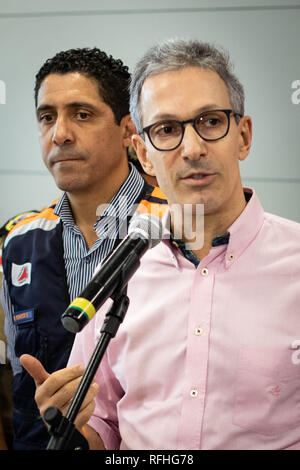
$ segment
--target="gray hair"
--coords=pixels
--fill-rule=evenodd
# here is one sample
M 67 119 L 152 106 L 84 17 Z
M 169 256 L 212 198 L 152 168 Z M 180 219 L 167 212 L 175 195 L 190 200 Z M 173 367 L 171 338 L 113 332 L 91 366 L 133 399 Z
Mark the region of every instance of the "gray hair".
M 244 115 L 244 90 L 242 85 L 238 79 L 233 73 L 233 68 L 228 53 L 217 48 L 210 44 L 196 40 L 169 39 L 152 47 L 145 54 L 138 62 L 131 77 L 130 92 L 130 112 L 138 133 L 141 132 L 143 127 L 142 120 L 142 115 L 139 102 L 141 90 L 145 80 L 151 76 L 192 66 L 209 69 L 217 73 L 223 80 L 227 87 L 232 108 L 237 114 Z

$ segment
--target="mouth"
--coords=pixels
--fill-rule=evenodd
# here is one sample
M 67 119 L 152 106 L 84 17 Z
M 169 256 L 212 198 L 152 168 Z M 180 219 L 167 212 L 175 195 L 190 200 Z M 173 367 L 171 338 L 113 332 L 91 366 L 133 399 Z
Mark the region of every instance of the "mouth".
M 207 176 L 209 176 L 209 174 L 199 173 L 191 175 L 190 175 L 186 178 L 198 179 L 202 179 L 206 177 Z
M 213 180 L 216 174 L 215 173 L 199 172 L 193 172 L 182 178 L 183 181 L 189 184 L 193 185 L 204 186 L 210 184 Z
M 78 150 L 74 148 L 70 149 L 59 149 L 55 148 L 48 156 L 48 160 L 51 165 L 67 163 L 68 162 L 74 162 L 82 160 L 86 157 L 84 154 Z
M 62 163 L 72 161 L 77 161 L 80 159 L 76 158 L 64 158 L 66 159 L 61 159 L 55 160 L 53 161 L 54 165 L 56 163 Z
M 63 157 L 58 157 L 53 159 L 52 162 L 53 165 L 58 164 L 60 164 L 70 162 L 78 161 L 82 160 L 82 158 L 71 156 L 67 156 Z

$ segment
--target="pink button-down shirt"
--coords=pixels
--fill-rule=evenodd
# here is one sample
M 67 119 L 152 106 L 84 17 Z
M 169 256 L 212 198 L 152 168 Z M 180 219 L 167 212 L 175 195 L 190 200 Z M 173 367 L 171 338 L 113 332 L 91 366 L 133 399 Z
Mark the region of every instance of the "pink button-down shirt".
M 143 255 L 140 267 L 127 286 L 130 304 L 127 314 L 116 335 L 111 341 L 96 376 L 100 388 L 94 413 L 89 423 L 99 433 L 108 449 L 267 449 L 300 448 L 300 254 L 300 224 L 264 213 L 255 192 L 243 212 L 229 229 L 230 235 L 229 244 L 213 247 L 196 269 L 170 241 L 164 241 Z M 86 365 L 100 335 L 100 331 L 108 306 L 108 302 L 81 333 L 77 334 L 70 360 L 70 364 L 81 363 Z

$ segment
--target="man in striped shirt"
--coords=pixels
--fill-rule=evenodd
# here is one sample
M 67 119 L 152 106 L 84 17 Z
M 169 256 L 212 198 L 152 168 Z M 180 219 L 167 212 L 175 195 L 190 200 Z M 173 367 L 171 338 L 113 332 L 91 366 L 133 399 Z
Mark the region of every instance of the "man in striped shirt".
M 150 197 L 152 190 L 132 164 L 128 164 L 127 151 L 134 128 L 129 113 L 129 95 L 128 88 L 130 76 L 127 67 L 98 49 L 84 49 L 63 51 L 46 61 L 36 76 L 35 91 L 35 103 L 43 161 L 63 193 L 60 199 L 39 214 L 19 222 L 9 234 L 6 240 L 3 255 L 4 277 L 2 295 L 2 302 L 6 316 L 6 334 L 8 342 L 8 353 L 14 373 L 13 388 L 14 412 L 13 416 L 14 434 L 14 449 L 43 449 L 50 439 L 34 402 L 34 382 L 20 364 L 18 359 L 21 354 L 28 352 L 40 359 L 51 372 L 66 365 L 74 337 L 62 327 L 60 317 L 71 300 L 77 297 L 90 279 L 96 267 L 110 252 L 118 239 L 119 229 L 134 210 L 134 205 L 145 197 Z

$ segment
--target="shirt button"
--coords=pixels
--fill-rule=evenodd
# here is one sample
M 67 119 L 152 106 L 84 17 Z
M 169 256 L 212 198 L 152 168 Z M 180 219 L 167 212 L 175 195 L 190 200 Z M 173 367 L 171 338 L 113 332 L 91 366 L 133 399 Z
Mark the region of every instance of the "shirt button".
M 201 273 L 204 277 L 205 276 L 208 274 L 208 269 L 207 268 L 203 268 L 201 271 Z
M 203 329 L 198 327 L 196 328 L 195 329 L 195 335 L 199 336 L 203 334 Z
M 190 395 L 192 398 L 196 398 L 198 394 L 198 393 L 197 389 L 193 389 L 190 391 Z
M 85 263 L 89 264 L 91 260 L 90 259 L 89 255 L 88 257 L 84 258 Z
M 228 258 L 231 262 L 234 258 L 234 254 L 232 252 L 231 254 L 229 254 Z

